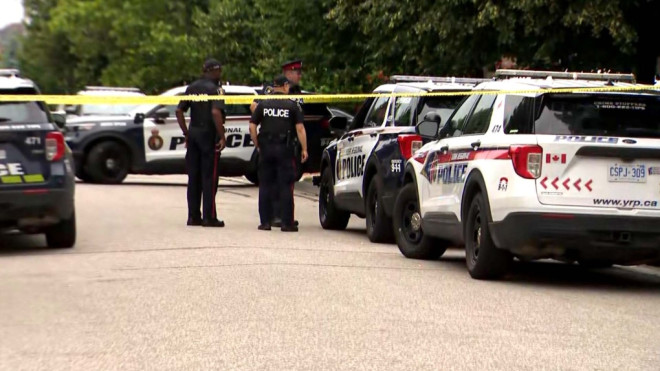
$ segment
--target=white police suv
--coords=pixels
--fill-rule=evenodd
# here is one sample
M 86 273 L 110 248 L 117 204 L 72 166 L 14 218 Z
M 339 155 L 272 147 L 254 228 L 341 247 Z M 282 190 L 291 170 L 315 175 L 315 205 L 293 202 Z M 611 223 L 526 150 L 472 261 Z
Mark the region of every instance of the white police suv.
M 67 119 L 71 119 L 83 116 L 130 116 L 132 112 L 138 105 L 136 104 L 78 104 L 74 105 L 59 105 L 55 112 L 59 114 L 65 114 Z M 141 97 L 146 95 L 137 88 L 131 87 L 116 87 L 94 86 L 88 86 L 83 90 L 79 91 L 76 95 L 83 96 L 106 96 L 129 97 Z
M 431 96 L 426 93 L 469 91 L 483 79 L 457 78 L 450 77 L 392 76 L 392 82 L 378 87 L 373 91 L 383 96 L 367 99 L 349 127 L 338 139 L 330 143 L 324 150 L 321 163 L 321 175 L 314 183 L 320 186 L 319 199 L 319 220 L 324 229 L 345 229 L 352 213 L 366 219 L 367 235 L 372 242 L 385 242 L 393 239 L 391 218 L 395 198 L 403 182 L 403 164 L 423 143 L 423 139 L 415 133 L 415 125 L 429 115 L 448 117 L 462 99 L 460 95 Z M 410 93 L 412 96 L 396 96 L 392 93 Z
M 514 257 L 527 260 L 549 258 L 591 266 L 630 265 L 660 262 L 660 93 L 651 86 L 635 84 L 633 75 L 498 70 L 494 81 L 479 84 L 475 89 L 485 94 L 467 96 L 445 125 L 430 120 L 417 125 L 417 134 L 436 139 L 421 148 L 406 164 L 405 183 L 395 202 L 393 221 L 398 247 L 406 257 L 424 259 L 440 257 L 449 245 L 465 245 L 467 270 L 475 279 L 493 279 L 505 274 Z M 642 91 L 544 93 L 547 88 L 600 88 L 605 87 L 633 87 L 650 88 Z
M 110 184 L 121 183 L 129 173 L 142 174 L 185 174 L 185 141 L 175 115 L 177 105 L 146 104 L 135 107 L 127 114 L 110 114 L 83 116 L 68 120 L 66 126 L 66 140 L 73 152 L 76 165 L 76 176 L 84 181 Z M 219 176 L 239 176 L 246 175 L 252 167 L 254 147 L 248 131 L 250 116 L 249 104 L 237 105 L 226 105 L 227 118 L 225 123 L 227 146 L 219 157 Z M 254 89 L 243 86 L 222 85 L 226 95 L 257 95 Z M 179 96 L 184 94 L 187 86 L 180 86 L 164 92 L 161 96 Z M 189 120 L 189 110 L 186 114 L 186 120 Z

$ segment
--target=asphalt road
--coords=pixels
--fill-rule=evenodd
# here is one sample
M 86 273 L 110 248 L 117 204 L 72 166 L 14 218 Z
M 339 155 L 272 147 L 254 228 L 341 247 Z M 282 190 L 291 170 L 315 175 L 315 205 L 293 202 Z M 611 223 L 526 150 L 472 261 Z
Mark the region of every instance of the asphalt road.
M 315 197 L 299 192 L 295 207 L 302 226 L 299 234 L 257 231 L 257 189 L 234 179 L 223 181 L 218 200 L 220 215 L 228 225 L 223 230 L 186 226 L 185 177 L 133 177 L 119 187 L 78 184 L 76 197 L 79 234 L 77 246 L 69 250 L 47 250 L 42 236 L 0 236 L 0 370 L 184 370 L 233 369 L 314 370 L 326 369 L 579 370 L 660 370 L 660 269 L 644 267 L 586 271 L 577 266 L 548 262 L 517 264 L 511 276 L 502 282 L 483 282 L 470 279 L 460 250 L 449 251 L 440 261 L 425 262 L 405 259 L 394 245 L 368 243 L 362 219 L 353 218 L 347 232 L 327 232 L 319 227 Z

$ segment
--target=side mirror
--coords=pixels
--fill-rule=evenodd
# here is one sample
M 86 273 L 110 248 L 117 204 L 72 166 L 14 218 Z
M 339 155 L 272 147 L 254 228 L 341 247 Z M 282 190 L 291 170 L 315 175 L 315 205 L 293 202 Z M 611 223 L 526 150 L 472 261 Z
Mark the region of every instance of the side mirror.
M 346 117 L 334 116 L 336 117 L 332 117 L 329 121 L 329 125 L 334 136 L 339 137 L 344 134 L 348 126 L 348 120 Z
M 330 128 L 337 130 L 346 130 L 348 123 L 348 119 L 345 117 L 334 116 L 336 117 L 332 117 L 329 121 Z
M 137 113 L 134 118 L 134 124 L 140 124 L 144 123 L 145 118 L 145 114 L 141 113 Z
M 166 119 L 170 116 L 168 109 L 165 107 L 160 107 L 154 114 L 155 122 L 159 124 L 164 124 Z
M 64 109 L 65 113 L 71 115 L 77 115 L 78 113 L 78 106 L 74 105 L 66 105 Z
M 66 116 L 65 114 L 57 113 L 51 113 L 51 115 L 55 124 L 61 129 L 62 129 L 65 127 L 66 123 Z
M 436 138 L 441 128 L 441 124 L 442 120 L 439 114 L 435 112 L 430 112 L 425 115 L 424 120 L 417 125 L 415 129 L 417 134 L 425 138 Z

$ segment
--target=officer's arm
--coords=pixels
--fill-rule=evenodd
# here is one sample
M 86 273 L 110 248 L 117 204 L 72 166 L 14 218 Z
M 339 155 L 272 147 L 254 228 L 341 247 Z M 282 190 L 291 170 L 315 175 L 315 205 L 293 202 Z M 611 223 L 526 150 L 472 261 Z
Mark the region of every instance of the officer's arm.
M 180 109 L 178 107 L 175 113 L 178 123 L 182 132 L 184 136 L 188 136 L 188 130 L 186 125 L 183 111 Z
M 251 121 L 249 125 L 249 130 L 251 138 L 257 150 L 259 149 L 258 137 L 257 132 L 257 124 Z
M 253 111 L 251 119 L 249 125 L 249 129 L 251 138 L 257 150 L 259 149 L 258 137 L 257 132 L 257 127 L 261 122 L 263 118 L 263 109 L 258 102 L 257 105 Z
M 301 145 L 303 151 L 306 152 L 307 150 L 306 136 L 306 132 L 304 126 L 302 122 L 300 122 L 296 124 L 296 128 L 297 136 Z
M 251 103 L 250 108 L 251 113 L 253 113 L 257 107 L 258 106 L 258 102 L 256 100 Z
M 224 115 L 222 110 L 216 107 L 213 107 L 212 112 L 213 118 L 216 125 L 216 127 L 217 131 L 221 138 L 225 138 L 224 119 Z
M 179 125 L 184 136 L 185 137 L 187 137 L 188 132 L 188 128 L 187 128 L 184 116 L 184 112 L 185 112 L 189 109 L 190 101 L 185 100 L 181 100 L 179 103 L 175 112 L 176 117 Z

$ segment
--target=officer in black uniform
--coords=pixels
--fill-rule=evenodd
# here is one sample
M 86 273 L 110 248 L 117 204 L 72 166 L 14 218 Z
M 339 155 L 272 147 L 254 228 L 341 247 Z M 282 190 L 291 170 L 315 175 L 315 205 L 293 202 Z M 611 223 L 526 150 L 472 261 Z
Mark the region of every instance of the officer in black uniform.
M 188 218 L 187 225 L 191 226 L 201 225 L 207 227 L 224 227 L 224 222 L 217 219 L 215 199 L 218 184 L 217 167 L 219 152 L 224 149 L 226 142 L 224 127 L 225 109 L 224 100 L 213 100 L 196 102 L 187 100 L 181 100 L 176 111 L 177 120 L 184 136 L 187 150 L 186 157 L 186 166 L 189 178 L 187 191 L 188 211 Z M 219 85 L 222 68 L 221 64 L 215 59 L 209 59 L 203 65 L 203 77 L 190 84 L 186 90 L 185 95 L 221 95 L 222 91 Z M 184 113 L 191 108 L 189 130 L 186 126 Z M 200 215 L 200 204 L 203 195 L 203 215 Z
M 282 64 L 281 68 L 282 72 L 289 82 L 289 94 L 302 94 L 302 90 L 299 85 L 302 75 L 302 61 L 298 59 L 290 61 L 288 61 Z M 281 213 L 279 207 L 279 191 L 275 188 L 273 188 L 274 193 L 271 198 L 273 201 L 273 219 L 270 224 L 275 227 L 280 227 L 282 223 L 279 216 Z M 251 112 L 254 112 L 260 99 L 255 99 L 252 103 L 250 107 Z M 264 95 L 272 94 L 274 88 L 268 85 L 264 90 Z M 303 103 L 303 99 L 294 100 L 301 104 Z M 298 226 L 298 221 L 294 219 L 294 225 Z
M 259 205 L 260 221 L 259 230 L 271 230 L 271 222 L 273 218 L 273 206 L 272 197 L 275 186 L 278 190 L 281 215 L 281 230 L 287 232 L 297 232 L 298 228 L 294 223 L 294 210 L 293 189 L 296 177 L 295 140 L 294 134 L 298 139 L 302 147 L 301 161 L 306 163 L 308 156 L 305 130 L 303 123 L 303 113 L 299 104 L 289 99 L 265 99 L 260 101 L 252 115 L 250 126 L 250 134 L 259 154 Z M 273 80 L 273 94 L 289 94 L 289 81 L 281 74 Z M 257 128 L 260 124 L 261 128 L 257 136 Z

